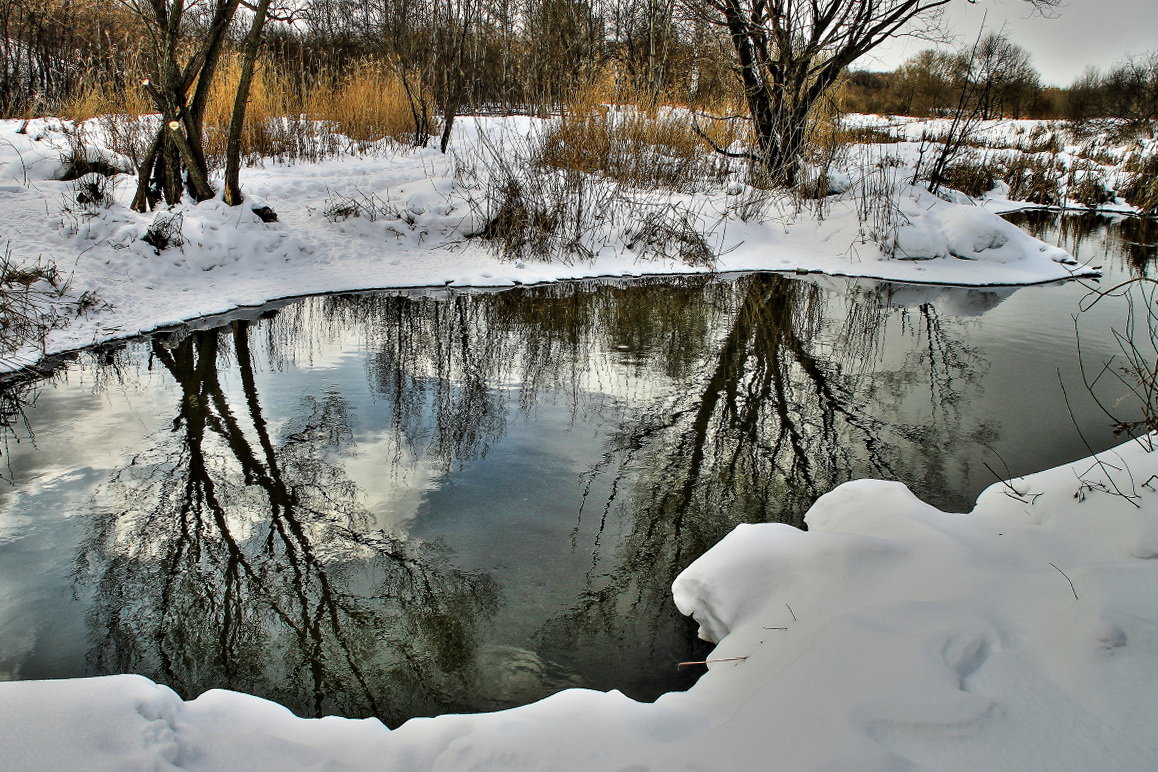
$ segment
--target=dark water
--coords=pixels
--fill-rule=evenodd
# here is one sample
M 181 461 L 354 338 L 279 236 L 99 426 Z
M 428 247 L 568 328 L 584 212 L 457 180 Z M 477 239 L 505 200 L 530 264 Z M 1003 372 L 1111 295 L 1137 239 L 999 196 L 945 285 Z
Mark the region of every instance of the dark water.
M 309 299 L 208 329 L 191 329 L 81 355 L 44 381 L 9 385 L 3 396 L 5 481 L 0 481 L 0 679 L 31 679 L 138 671 L 191 698 L 211 687 L 229 687 L 277 700 L 303 715 L 379 716 L 392 726 L 411 716 L 508 707 L 572 685 L 619 689 L 642 700 L 689 685 L 699 673 L 676 663 L 703 658 L 706 648 L 670 603 L 670 582 L 679 571 L 741 521 L 800 523 L 811 501 L 841 481 L 868 476 L 901 480 L 939 507 L 967 511 L 978 491 L 998 478 L 1052 466 L 1113 444 L 1112 421 L 1136 415 L 1124 382 L 1104 377 L 1094 389 L 1108 416 L 1083 384 L 1073 317 L 1090 290 L 1078 284 L 1009 290 L 925 288 L 840 279 L 754 276 L 612 283 L 589 282 L 488 293 L 370 294 Z M 1156 240 L 1133 225 L 1055 218 L 1025 221 L 1087 257 L 1104 255 L 1105 287 L 1146 266 Z M 1128 304 L 1110 297 L 1078 320 L 1086 379 L 1120 351 L 1112 330 L 1126 329 Z

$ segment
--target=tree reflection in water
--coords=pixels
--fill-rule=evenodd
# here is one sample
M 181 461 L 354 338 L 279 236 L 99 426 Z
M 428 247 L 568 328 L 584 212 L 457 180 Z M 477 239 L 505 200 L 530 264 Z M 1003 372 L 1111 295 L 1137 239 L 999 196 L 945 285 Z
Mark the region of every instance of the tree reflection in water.
M 739 523 L 778 520 L 798 525 L 810 502 L 840 482 L 864 475 L 943 485 L 945 452 L 960 430 L 953 411 L 981 362 L 927 301 L 897 305 L 898 288 L 849 284 L 833 293 L 812 282 L 767 275 L 718 280 L 645 281 L 627 286 L 563 285 L 486 295 L 334 297 L 289 307 L 260 326 L 236 321 L 228 333 L 203 332 L 151 344 L 152 358 L 180 387 L 181 397 L 170 435 L 125 466 L 99 493 L 100 518 L 79 559 L 78 574 L 92 594 L 93 670 L 145 672 L 188 696 L 218 685 L 255 692 L 310 714 L 376 715 L 389 722 L 439 711 L 485 709 L 544 696 L 580 676 L 587 685 L 649 698 L 692 681 L 694 673 L 676 673 L 676 661 L 703 658 L 692 623 L 676 614 L 669 591 L 676 574 Z M 350 407 L 337 390 L 305 400 L 292 424 L 273 431 L 262 411 L 250 339 L 260 330 L 273 364 L 310 356 L 319 337 L 362 338 L 369 388 L 397 446 L 392 457 L 376 459 L 385 481 L 407 464 L 426 464 L 444 477 L 483 457 L 510 429 L 511 410 L 532 410 L 546 394 L 568 400 L 573 423 L 611 414 L 618 424 L 598 461 L 581 480 L 577 525 L 544 522 L 562 550 L 592 550 L 585 586 L 569 608 L 548 609 L 524 649 L 494 647 L 486 637 L 495 614 L 545 612 L 517 606 L 518 588 L 501 588 L 515 606 L 504 612 L 493 579 L 455 566 L 459 558 L 426 542 L 380 531 L 342 463 L 356 433 Z M 487 696 L 487 686 L 503 668 L 521 671 L 518 698 Z M 889 324 L 908 342 L 889 364 L 881 341 Z M 221 380 L 226 370 L 241 382 L 232 404 Z M 914 394 L 932 405 L 913 411 Z
M 1027 211 L 1008 215 L 1007 219 L 1024 228 L 1036 237 L 1055 242 L 1078 258 L 1098 261 L 1119 256 L 1123 259 L 1122 273 L 1134 276 L 1151 276 L 1158 251 L 1158 221 L 1153 218 L 1109 216 L 1094 213 L 1076 214 L 1068 212 Z
M 547 643 L 609 650 L 634 645 L 640 660 L 675 659 L 693 651 L 657 652 L 657 641 L 676 639 L 690 628 L 670 601 L 670 583 L 681 570 L 741 522 L 780 521 L 803 527 L 802 515 L 816 498 L 841 482 L 866 476 L 908 480 L 920 493 L 922 479 L 935 483 L 946 443 L 959 429 L 953 410 L 981 364 L 979 354 L 959 341 L 930 303 L 920 303 L 913 311 L 895 307 L 890 285 L 849 286 L 844 294 L 844 322 L 830 318 L 837 295 L 809 282 L 765 274 L 736 281 L 720 339 L 707 348 L 690 386 L 656 402 L 612 437 L 603 460 L 590 471 L 589 482 L 611 477 L 610 492 L 601 505 L 599 532 L 617 522 L 622 535 L 606 556 L 595 554 L 585 593 L 573 608 L 545 624 L 541 636 Z M 897 369 L 882 372 L 882 338 L 891 316 L 913 344 Z M 922 420 L 907 424 L 899 406 L 924 384 L 931 406 L 919 411 Z M 982 292 L 971 302 L 992 302 Z
M 181 386 L 181 398 L 168 440 L 137 455 L 99 494 L 100 517 L 79 559 L 78 572 L 94 592 L 89 624 L 96 640 L 92 652 L 98 672 L 142 672 L 189 696 L 221 686 L 262 694 L 307 715 L 376 715 L 391 723 L 410 716 L 462 708 L 463 683 L 471 681 L 478 619 L 496 607 L 497 590 L 488 578 L 453 569 L 442 550 L 368 528 L 371 515 L 358 505 L 356 491 L 334 459 L 351 437 L 347 406 L 336 393 L 305 401 L 300 418 L 275 441 L 263 415 L 254 379 L 248 323 L 232 326 L 233 353 L 245 396 L 242 408 L 229 404 L 217 371 L 226 358 L 217 332 L 194 333 L 171 346 L 159 340 L 152 343 L 152 356 Z

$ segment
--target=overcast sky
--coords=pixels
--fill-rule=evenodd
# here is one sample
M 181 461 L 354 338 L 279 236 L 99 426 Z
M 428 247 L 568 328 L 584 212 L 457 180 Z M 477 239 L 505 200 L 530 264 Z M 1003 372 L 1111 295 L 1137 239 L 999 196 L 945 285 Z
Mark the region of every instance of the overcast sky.
M 946 17 L 947 27 L 960 38 L 972 42 L 983 22 L 991 30 L 1004 30 L 1012 40 L 1028 50 L 1044 82 L 1067 86 L 1090 65 L 1104 69 L 1131 53 L 1139 54 L 1158 49 L 1158 0 L 1066 0 L 1064 5 L 1049 14 L 1052 18 L 1044 18 L 1023 0 L 980 0 L 975 3 L 959 0 L 950 4 Z M 891 69 L 909 56 L 930 45 L 927 41 L 909 38 L 887 43 L 856 64 L 868 69 Z

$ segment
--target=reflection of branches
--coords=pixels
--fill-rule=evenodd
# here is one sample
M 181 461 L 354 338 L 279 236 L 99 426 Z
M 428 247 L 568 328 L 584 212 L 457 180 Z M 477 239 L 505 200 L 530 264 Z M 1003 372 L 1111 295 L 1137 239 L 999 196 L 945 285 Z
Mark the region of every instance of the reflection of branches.
M 530 409 L 544 389 L 624 415 L 634 396 L 660 391 L 609 440 L 604 459 L 587 478 L 587 498 L 603 503 L 599 526 L 580 520 L 576 538 L 596 537 L 592 572 L 573 608 L 540 631 L 551 652 L 544 671 L 580 669 L 591 686 L 624 685 L 602 678 L 588 651 L 613 646 L 636 673 L 654 673 L 667 663 L 697 659 L 691 628 L 672 608 L 668 590 L 674 574 L 742 521 L 796 521 L 818 494 L 855 475 L 894 476 L 898 456 L 887 443 L 904 429 L 868 409 L 886 348 L 878 336 L 894 309 L 881 290 L 849 295 L 846 324 L 833 332 L 842 301 L 812 283 L 765 276 L 719 281 L 542 287 L 494 295 L 449 293 L 443 298 L 371 296 L 316 299 L 259 328 L 268 338 L 274 367 L 286 342 L 331 356 L 313 325 L 346 325 L 365 341 L 377 425 L 389 424 L 411 463 L 433 460 L 441 472 L 483 454 L 506 427 L 513 404 Z M 103 493 L 113 503 L 90 543 L 85 574 L 97 583 L 94 654 L 101 669 L 154 669 L 184 693 L 219 684 L 254 691 L 311 712 L 386 713 L 387 718 L 455 707 L 458 695 L 477 675 L 474 631 L 478 617 L 494 600 L 494 588 L 479 578 L 443 567 L 434 548 L 373 531 L 340 462 L 353 436 L 346 403 L 331 393 L 305 402 L 298 420 L 274 433 L 263 414 L 250 351 L 251 327 L 239 322 L 230 335 L 196 334 L 173 346 L 153 345 L 153 359 L 183 390 L 172 441 L 153 449 L 122 470 Z M 905 368 L 945 368 L 934 394 L 957 388 L 968 356 L 930 306 L 906 330 L 927 344 L 927 355 L 905 357 Z M 646 674 L 629 686 L 639 697 L 671 687 L 666 677 L 649 686 Z M 614 551 L 600 545 L 620 529 Z M 231 401 L 221 381 L 237 383 Z
M 35 404 L 38 393 L 38 381 L 30 378 L 15 377 L 0 383 L 0 454 L 7 463 L 9 442 L 18 441 L 20 436 L 32 437 L 32 429 L 27 420 L 25 411 Z
M 596 283 L 530 288 L 496 294 L 456 293 L 445 298 L 372 296 L 332 298 L 330 311 L 353 321 L 368 332 L 371 355 L 368 366 L 372 385 L 388 402 L 394 429 L 420 455 L 431 455 L 445 466 L 483 455 L 505 428 L 507 385 L 517 388 L 519 407 L 530 409 L 541 391 L 550 387 L 571 394 L 576 405 L 584 380 L 597 381 L 606 351 L 622 352 L 621 365 L 631 358 L 639 372 L 653 366 L 673 378 L 685 375 L 706 338 L 713 334 L 714 298 L 726 286 L 699 278 L 670 283 L 643 282 L 629 287 L 604 287 Z
M 1082 352 L 1079 320 L 1075 317 L 1075 332 L 1078 339 L 1078 359 L 1084 383 L 1099 408 L 1112 422 L 1114 433 L 1135 436 L 1158 429 L 1158 309 L 1158 280 L 1143 276 L 1137 276 L 1105 290 L 1094 289 L 1082 305 L 1083 314 L 1110 297 L 1117 300 L 1124 306 L 1125 320 L 1121 327 L 1112 329 L 1111 333 L 1118 348 L 1120 359 L 1103 361 L 1093 375 L 1089 372 Z M 1109 406 L 1099 395 L 1105 379 L 1116 381 L 1131 397 L 1124 409 L 1120 400 Z
M 548 624 L 542 635 L 564 640 L 582 633 L 620 637 L 624 618 L 644 628 L 676 624 L 667 589 L 676 574 L 740 522 L 756 522 L 774 518 L 797 523 L 809 503 L 832 486 L 860 472 L 892 476 L 892 463 L 880 438 L 882 423 L 865 410 L 839 352 L 821 356 L 824 294 L 816 285 L 775 276 L 749 277 L 735 284 L 731 317 L 694 387 L 658 404 L 616 434 L 603 461 L 589 474 L 588 485 L 610 472 L 612 494 L 604 507 L 602 531 L 619 488 L 634 475 L 641 475 L 621 509 L 628 516 L 628 533 L 609 578 L 595 583 L 572 611 Z M 863 339 L 877 334 L 881 325 L 862 325 L 858 337 L 846 329 L 843 344 L 850 352 L 869 352 L 876 345 Z
M 282 701 L 310 714 L 377 715 L 388 721 L 437 709 L 460 708 L 462 685 L 470 681 L 477 619 L 495 604 L 495 590 L 489 580 L 442 566 L 447 557 L 432 547 L 368 529 L 369 515 L 356 504 L 357 492 L 335 459 L 350 435 L 347 407 L 337 394 L 306 402 L 304 415 L 275 443 L 261 410 L 245 323 L 235 323 L 232 336 L 245 404 L 244 419 L 233 411 L 218 375 L 220 337 L 214 332 L 194 334 L 170 348 L 154 341 L 153 355 L 182 388 L 171 442 L 138 456 L 105 487 L 106 508 L 80 559 L 80 575 L 94 580 L 95 599 L 89 622 L 96 637 L 95 666 L 103 672 L 155 672 L 186 696 L 217 686 L 238 688 Z M 243 419 L 258 441 L 250 441 Z

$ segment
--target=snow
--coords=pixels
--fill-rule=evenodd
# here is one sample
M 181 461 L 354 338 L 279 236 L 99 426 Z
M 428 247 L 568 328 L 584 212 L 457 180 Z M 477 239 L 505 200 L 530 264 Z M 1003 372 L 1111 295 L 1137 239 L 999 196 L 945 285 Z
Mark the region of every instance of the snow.
M 78 183 L 60 181 L 70 144 L 66 125 L 52 119 L 0 122 L 0 244 L 18 262 L 42 257 L 54 261 L 70 279 L 74 297 L 93 290 L 102 303 L 48 336 L 43 348 L 21 351 L 5 367 L 34 363 L 40 357 L 266 301 L 307 294 L 391 287 L 500 287 L 596 276 L 627 276 L 705 271 L 638 243 L 641 212 L 673 213 L 693 225 L 719 254 L 714 270 L 812 271 L 922 283 L 966 285 L 1019 285 L 1053 281 L 1094 273 L 1060 249 L 1043 244 L 971 202 L 951 203 L 893 180 L 890 203 L 864 223 L 864 180 L 848 181 L 849 192 L 824 200 L 820 217 L 813 206 L 779 197 L 753 203 L 761 194 L 738 179 L 724 180 L 717 189 L 690 195 L 637 191 L 636 206 L 595 213 L 599 224 L 580 235 L 591 257 L 552 262 L 505 258 L 471 235 L 479 230 L 486 216 L 485 158 L 504 153 L 502 141 L 524 141 L 547 124 L 524 117 L 461 119 L 454 143 L 457 155 L 444 155 L 432 148 L 411 151 L 380 142 L 370 154 L 294 164 L 266 160 L 241 175 L 247 205 L 231 208 L 218 199 L 142 215 L 129 209 L 136 178 L 117 174 L 108 205 L 77 203 Z M 142 240 L 155 221 L 178 215 L 182 245 L 157 250 Z M 85 124 L 86 156 L 125 169 L 129 161 L 102 148 L 100 126 Z M 361 216 L 335 216 L 335 204 L 361 202 Z M 280 221 L 265 224 L 252 210 L 267 204 L 277 212 Z M 590 180 L 596 194 L 606 182 Z
M 392 732 L 375 720 L 300 719 L 270 701 L 216 689 L 188 701 L 138 675 L 0 684 L 0 753 L 7 769 L 368 769 L 754 769 L 1155 769 L 1158 760 L 1158 494 L 1151 486 L 1158 464 L 1152 435 L 1078 462 L 989 487 L 969 514 L 947 514 L 918 500 L 900 483 L 866 479 L 842 485 L 817 501 L 806 515 L 807 532 L 781 524 L 741 525 L 677 577 L 672 590 L 680 610 L 695 617 L 703 637 L 717 642 L 708 671 L 692 689 L 644 705 L 613 692 L 570 689 L 533 704 L 497 713 L 413 719 Z
M 1002 119 L 976 121 L 957 160 L 995 165 L 1017 161 L 1027 161 L 1055 168 L 1059 197 L 1058 202 L 1048 205 L 1009 198 L 1009 184 L 997 180 L 994 189 L 976 199 L 962 198 L 995 213 L 1032 209 L 1091 211 L 1091 207 L 1070 187 L 1090 181 L 1109 194 L 1120 190 L 1129 180 L 1128 161 L 1148 157 L 1158 152 L 1158 137 L 1137 135 L 1120 119 L 1090 120 L 1082 131 L 1067 121 L 1036 119 Z M 939 138 L 947 136 L 953 128 L 953 119 L 851 114 L 844 118 L 844 126 L 853 129 L 867 129 L 892 138 L 895 142 L 863 144 L 853 160 L 863 159 L 865 151 L 878 154 L 882 148 L 911 166 L 923 154 L 928 156 Z M 1094 210 L 1108 215 L 1139 215 L 1139 209 L 1116 195 L 1095 205 Z
M 497 713 L 416 719 L 389 731 L 375 719 L 299 719 L 281 705 L 217 689 L 188 700 L 138 675 L 0 684 L 0 754 L 6 769 L 539 769 L 750 768 L 821 769 L 1158 769 L 1158 494 L 1151 488 L 1158 462 L 1150 437 L 1089 459 L 990 487 L 968 515 L 941 513 L 895 482 L 863 480 L 837 487 L 809 509 L 807 533 L 782 524 L 743 525 L 690 566 L 673 584 L 674 600 L 715 646 L 708 672 L 691 690 L 641 705 L 616 692 L 570 689 L 531 705 Z M 20 352 L 17 366 L 43 355 L 275 299 L 314 293 L 389 287 L 498 287 L 585 277 L 704 271 L 634 244 L 639 211 L 677 211 L 721 253 L 713 269 L 807 271 L 933 284 L 1014 286 L 1090 274 L 1063 251 L 1032 238 L 993 213 L 1018 206 L 998 190 L 979 203 L 958 195 L 946 200 L 904 183 L 905 168 L 885 162 L 840 176 L 845 192 L 818 205 L 777 198 L 749 206 L 759 193 L 735 178 L 695 195 L 638 191 L 639 208 L 604 212 L 604 230 L 581 234 L 591 258 L 554 262 L 503 258 L 474 238 L 487 214 L 478 199 L 478 178 L 462 171 L 495 136 L 519 137 L 542 130 L 542 122 L 526 118 L 461 119 L 455 156 L 381 146 L 372 154 L 296 164 L 270 162 L 242 173 L 247 206 L 230 208 L 217 199 L 147 215 L 131 212 L 132 178 L 120 175 L 108 205 L 79 204 L 77 183 L 60 181 L 70 140 L 53 120 L 0 123 L 0 240 L 17 262 L 51 258 L 71 279 L 70 292 L 96 291 L 103 303 L 50 335 L 43 349 Z M 179 216 L 182 244 L 159 250 L 141 240 L 157 217 Z M 863 117 L 863 124 L 900 126 L 909 141 L 890 145 L 904 164 L 929 124 Z M 127 161 L 102 149 L 96 132 L 87 158 L 125 169 Z M 1031 131 L 1032 127 L 985 126 L 998 139 Z M 265 224 L 252 209 L 273 206 L 280 221 Z M 359 216 L 337 216 L 341 202 L 360 204 Z M 888 192 L 875 205 L 870 190 Z

